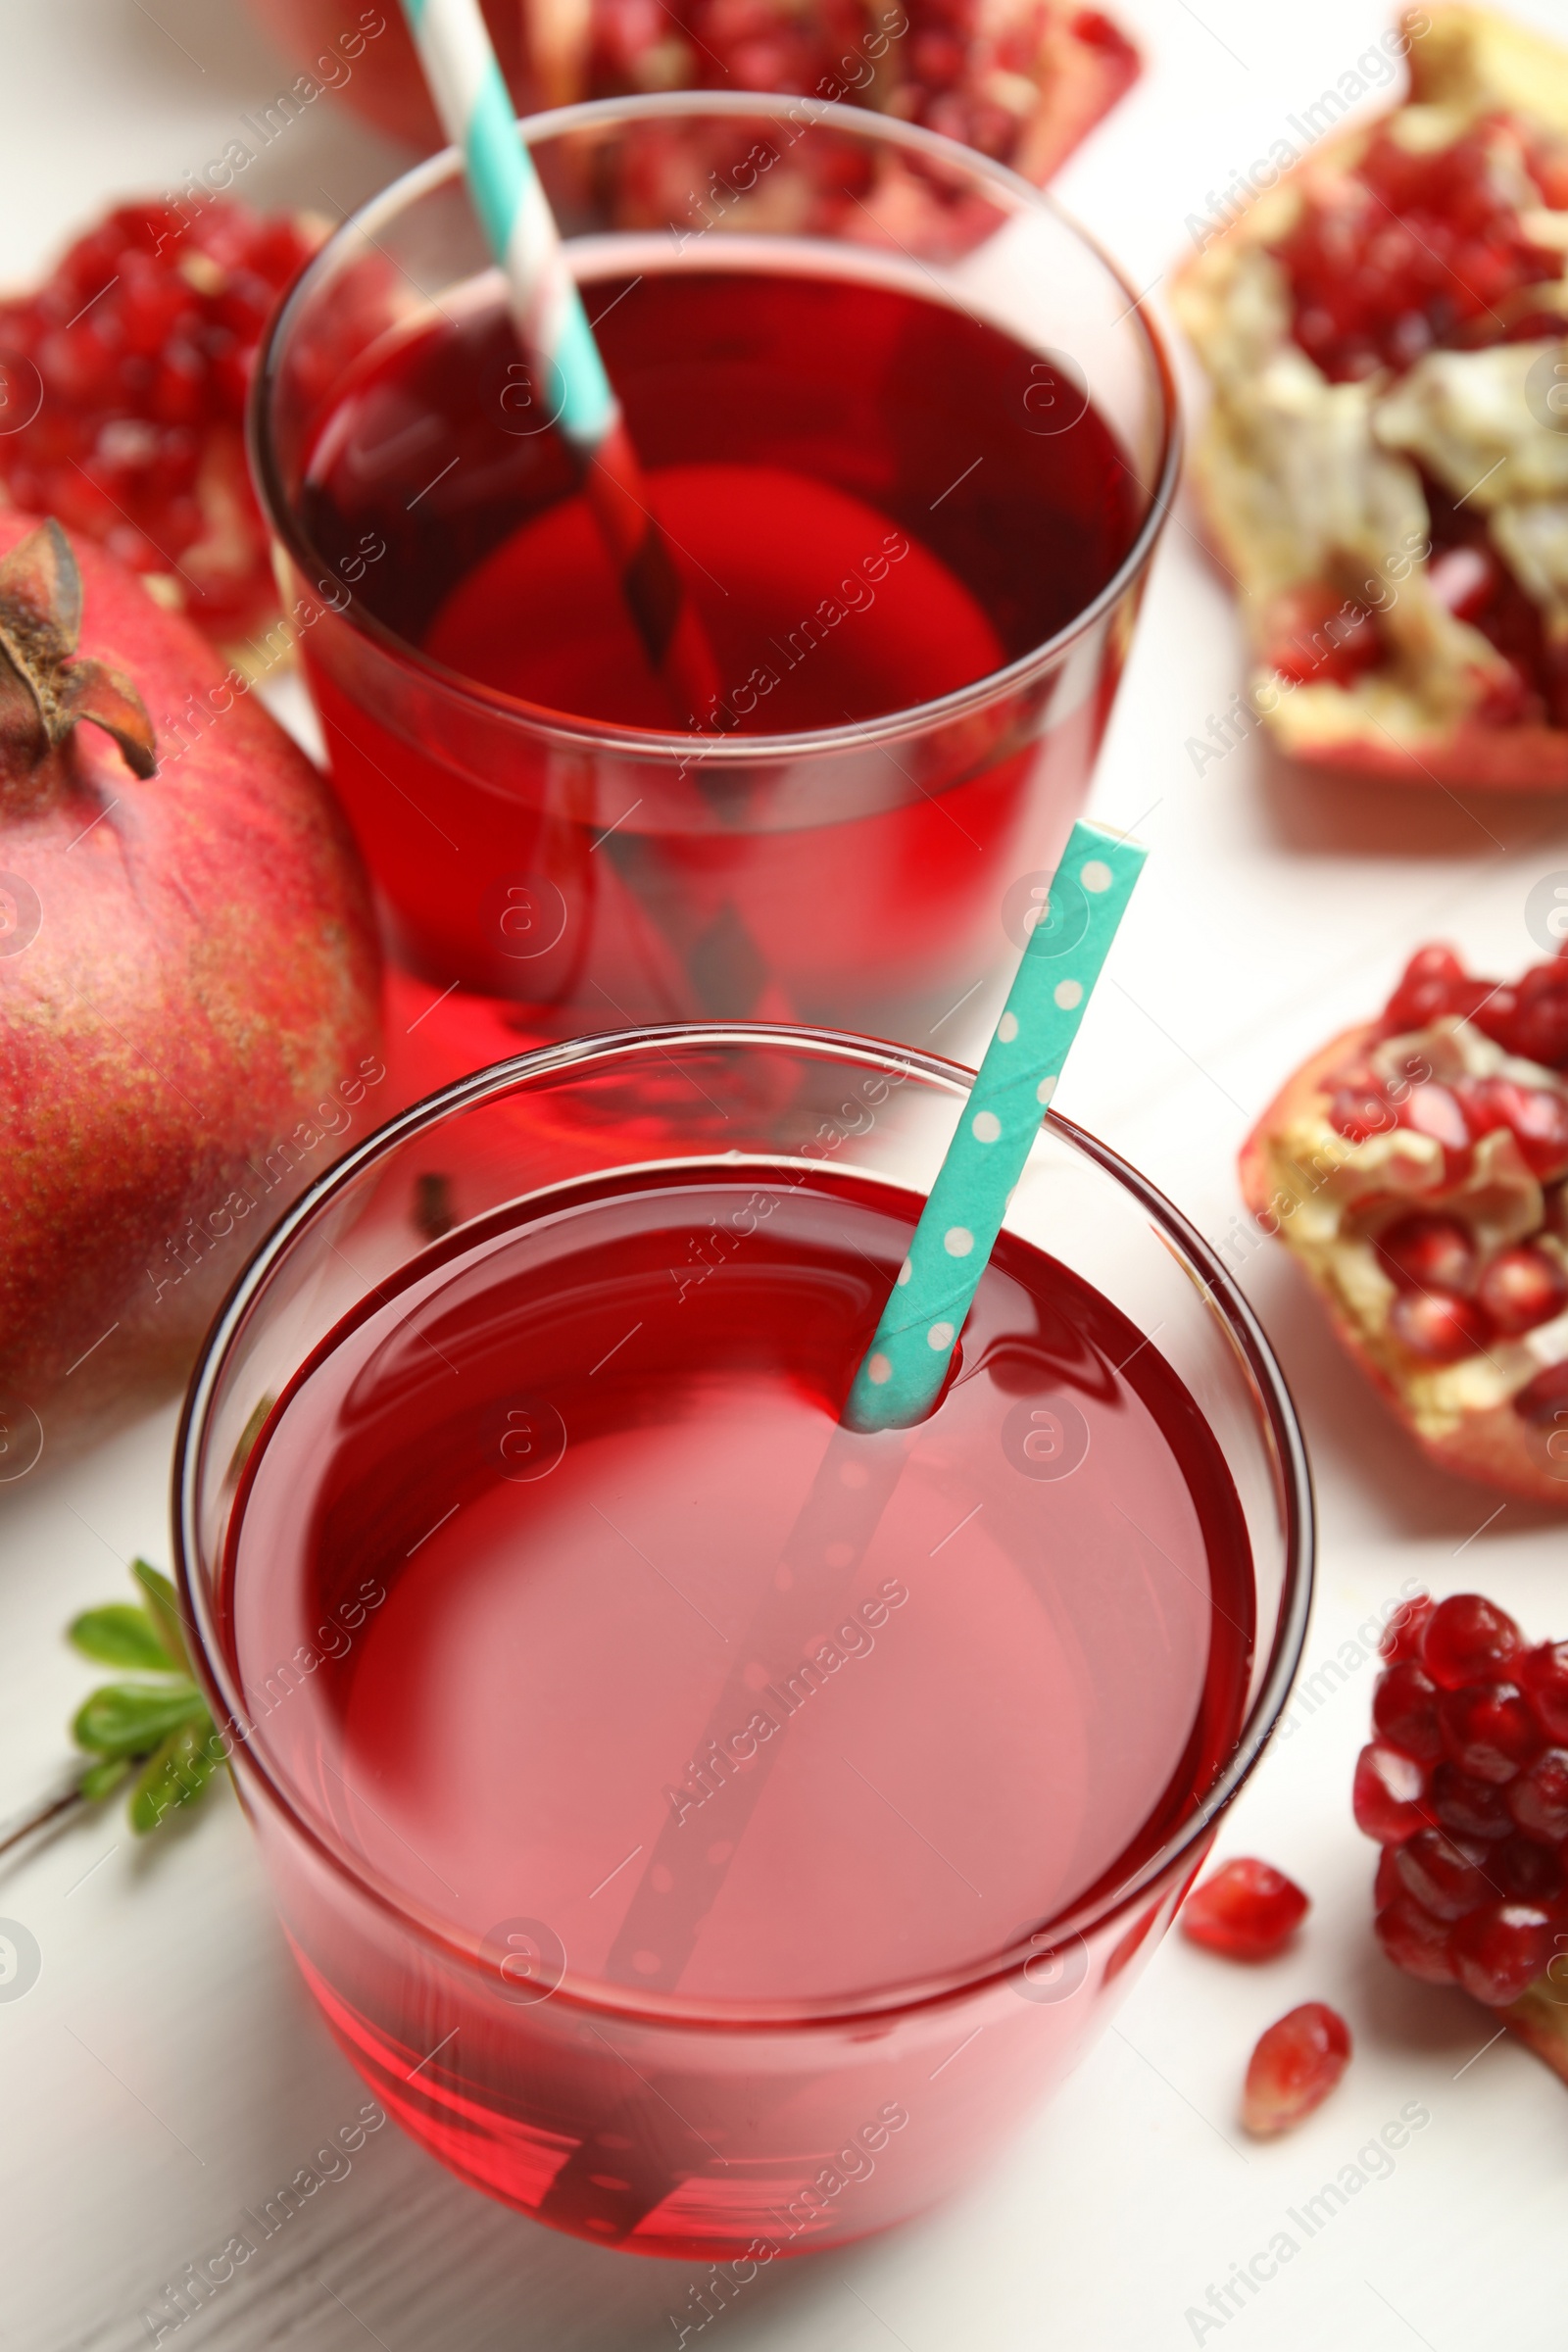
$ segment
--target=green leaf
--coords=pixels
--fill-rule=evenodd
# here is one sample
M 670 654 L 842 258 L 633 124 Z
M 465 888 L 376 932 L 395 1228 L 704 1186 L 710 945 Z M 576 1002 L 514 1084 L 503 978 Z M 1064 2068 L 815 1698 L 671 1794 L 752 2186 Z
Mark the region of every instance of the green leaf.
M 109 1795 L 125 1777 L 130 1769 L 130 1761 L 124 1757 L 109 1757 L 89 1767 L 78 1784 L 81 1795 L 89 1801 L 98 1801 Z
M 171 1580 L 139 1556 L 131 1564 L 131 1573 L 143 1591 L 151 1619 L 159 1640 L 177 1669 L 188 1674 L 190 1669 L 178 1595 Z
M 188 1723 L 172 1732 L 144 1767 L 130 1795 L 129 1818 L 133 1832 L 143 1836 L 156 1829 L 171 1811 L 193 1803 L 200 1797 L 223 1759 L 213 1723 L 203 1710 L 201 1721 Z
M 156 1684 L 122 1683 L 103 1686 L 90 1694 L 75 1716 L 72 1729 L 78 1746 L 111 1756 L 145 1756 L 176 1728 L 199 1716 L 209 1721 L 203 1699 L 195 1686 L 182 1678 Z
M 84 1654 L 97 1662 L 141 1672 L 164 1673 L 178 1671 L 175 1659 L 170 1655 L 160 1641 L 148 1610 L 129 1603 L 111 1603 L 80 1614 L 68 1629 L 68 1639 Z

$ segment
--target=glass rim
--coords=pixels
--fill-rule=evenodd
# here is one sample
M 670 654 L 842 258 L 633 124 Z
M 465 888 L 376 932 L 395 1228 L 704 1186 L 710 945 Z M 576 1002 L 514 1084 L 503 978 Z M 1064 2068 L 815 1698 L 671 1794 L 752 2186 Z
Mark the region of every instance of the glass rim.
M 964 1064 L 917 1049 L 844 1032 L 780 1024 L 707 1022 L 645 1026 L 546 1046 L 465 1076 L 397 1114 L 317 1178 L 259 1246 L 235 1281 L 204 1341 L 185 1395 L 173 1454 L 172 1513 L 175 1569 L 187 1630 L 194 1634 L 191 1666 L 220 1726 L 294 1837 L 303 1838 L 328 1871 L 463 1972 L 475 1973 L 477 1944 L 435 1913 L 427 1913 L 354 1855 L 296 1800 L 260 1748 L 237 1677 L 228 1668 L 211 1600 L 198 1510 L 208 1418 L 230 1350 L 267 1282 L 304 1230 L 366 1171 L 407 1142 L 457 1114 L 582 1064 L 616 1056 L 666 1055 L 671 1046 L 786 1047 L 920 1077 L 953 1094 L 968 1094 L 976 1074 Z M 1122 1916 L 1145 1893 L 1201 1855 L 1212 1825 L 1250 1777 L 1286 1705 L 1304 1643 L 1314 1572 L 1314 1506 L 1309 1465 L 1291 1391 L 1254 1313 L 1209 1244 L 1153 1185 L 1101 1140 L 1052 1109 L 1042 1123 L 1130 1195 L 1188 1259 L 1250 1373 L 1279 1480 L 1284 1558 L 1281 1603 L 1268 1665 L 1234 1747 L 1210 1788 L 1130 1878 L 1107 1892 L 1089 1893 L 997 1954 L 921 1981 L 810 2000 L 718 2002 L 564 1976 L 552 1996 L 578 2010 L 652 2023 L 727 2029 L 833 2024 L 976 1993 L 1039 1955 L 1038 1936 L 1049 1932 L 1055 1950 Z
M 701 763 L 732 766 L 831 754 L 924 732 L 974 712 L 1026 687 L 1053 666 L 1129 592 L 1147 566 L 1175 498 L 1182 458 L 1181 415 L 1173 364 L 1143 295 L 1102 245 L 1048 193 L 1002 164 L 919 125 L 846 104 L 784 94 L 735 91 L 657 93 L 590 101 L 518 118 L 519 134 L 531 145 L 600 124 L 690 114 L 786 117 L 791 109 L 809 108 L 812 126 L 820 124 L 913 153 L 1000 188 L 1019 208 L 1045 214 L 1083 247 L 1128 298 L 1122 318 L 1136 322 L 1158 396 L 1161 441 L 1152 488 L 1133 477 L 1148 503 L 1131 546 L 1105 586 L 1054 635 L 1002 667 L 942 696 L 844 726 L 773 735 L 705 735 L 636 728 L 563 712 L 479 683 L 436 661 L 353 600 L 337 615 L 382 653 L 394 656 L 443 691 L 479 711 L 525 727 L 564 750 L 617 750 L 632 758 L 691 761 L 694 742 L 701 747 Z M 368 237 L 410 203 L 463 172 L 460 151 L 450 145 L 408 171 L 343 219 L 298 276 L 263 334 L 247 401 L 246 439 L 251 469 L 268 528 L 302 573 L 333 569 L 312 545 L 283 487 L 270 429 L 269 398 L 286 339 L 341 246 L 354 235 Z

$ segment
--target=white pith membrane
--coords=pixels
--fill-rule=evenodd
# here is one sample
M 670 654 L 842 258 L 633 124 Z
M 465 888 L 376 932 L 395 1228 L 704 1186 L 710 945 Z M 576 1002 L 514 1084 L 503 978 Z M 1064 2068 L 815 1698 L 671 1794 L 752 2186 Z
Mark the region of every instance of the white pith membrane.
M 1364 745 L 1416 757 L 1473 717 L 1494 687 L 1510 684 L 1509 666 L 1479 629 L 1455 617 L 1433 591 L 1428 561 L 1410 555 L 1429 541 L 1430 514 L 1416 459 L 1469 513 L 1486 516 L 1491 549 L 1541 612 L 1547 639 L 1568 640 L 1568 414 L 1559 432 L 1527 406 L 1525 379 L 1538 362 L 1568 357 L 1568 212 L 1547 208 L 1504 142 L 1496 144 L 1497 165 L 1532 242 L 1564 255 L 1565 275 L 1531 288 L 1531 309 L 1563 313 L 1566 338 L 1429 353 L 1403 372 L 1334 384 L 1293 339 L 1289 275 L 1270 250 L 1295 227 L 1311 194 L 1342 182 L 1383 130 L 1411 153 L 1443 152 L 1483 118 L 1502 112 L 1545 138 L 1568 139 L 1568 51 L 1480 9 L 1433 8 L 1431 30 L 1410 47 L 1413 101 L 1363 128 L 1328 141 L 1198 256 L 1176 287 L 1176 311 L 1213 385 L 1212 409 L 1195 452 L 1194 469 L 1217 550 L 1237 580 L 1254 648 L 1264 639 L 1270 609 L 1283 592 L 1307 586 L 1359 596 L 1373 582 L 1383 662 L 1346 684 L 1310 680 L 1290 688 L 1262 663 L 1250 676 L 1250 698 L 1287 752 L 1311 759 Z
M 1275 1203 L 1280 1236 L 1302 1261 L 1368 1356 L 1395 1388 L 1419 1437 L 1442 1440 L 1467 1415 L 1503 1405 L 1546 1368 L 1568 1359 L 1568 1308 L 1516 1338 L 1492 1337 L 1483 1349 L 1447 1365 L 1426 1364 L 1394 1336 L 1389 1314 L 1398 1291 L 1376 1249 L 1378 1238 L 1413 1210 L 1441 1214 L 1462 1224 L 1474 1239 L 1480 1273 L 1502 1249 L 1533 1240 L 1568 1273 L 1568 1197 L 1562 1180 L 1546 1186 L 1532 1172 L 1510 1129 L 1495 1129 L 1475 1142 L 1470 1169 L 1459 1184 L 1447 1183 L 1445 1150 L 1434 1138 L 1397 1126 L 1354 1144 L 1328 1122 L 1329 1090 L 1312 1095 L 1307 1108 L 1266 1139 L 1268 1194 Z M 1446 1016 L 1429 1027 L 1382 1042 L 1361 1056 L 1382 1084 L 1400 1082 L 1412 1057 L 1430 1068 L 1437 1083 L 1497 1076 L 1568 1099 L 1568 1086 L 1555 1071 L 1510 1054 L 1463 1018 Z

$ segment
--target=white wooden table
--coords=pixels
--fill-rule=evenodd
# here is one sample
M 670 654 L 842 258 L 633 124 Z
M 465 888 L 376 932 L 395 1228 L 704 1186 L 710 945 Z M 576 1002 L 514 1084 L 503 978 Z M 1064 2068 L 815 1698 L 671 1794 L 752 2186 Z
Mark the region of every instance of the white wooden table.
M 959 2202 L 906 2234 L 763 2274 L 709 2332 L 733 2352 L 1011 2352 L 1056 2344 L 1146 2352 L 1197 2342 L 1355 2352 L 1560 2351 L 1568 2091 L 1460 2000 L 1395 1977 L 1369 1938 L 1372 1851 L 1352 1830 L 1347 1791 L 1373 1678 L 1363 1663 L 1298 1716 L 1225 1827 L 1221 1851 L 1260 1851 L 1302 1880 L 1315 1905 L 1298 1952 L 1249 1973 L 1167 1942 L 1111 2032 L 1063 2095 Z M 1248 743 L 1198 775 L 1184 746 L 1235 693 L 1240 648 L 1228 604 L 1185 515 L 1168 531 L 1095 797 L 1098 812 L 1141 827 L 1154 852 L 1115 977 L 1097 1003 L 1066 1106 L 1145 1167 L 1217 1242 L 1236 1217 L 1235 1147 L 1284 1070 L 1322 1036 L 1378 1005 L 1410 945 L 1447 935 L 1485 968 L 1511 972 L 1534 954 L 1522 913 L 1531 884 L 1568 859 L 1564 807 L 1368 791 L 1291 776 Z M 42 1974 L 25 1998 L 0 2003 L 0 2344 L 26 2352 L 132 2352 L 188 2263 L 204 2262 L 358 2110 L 365 2095 L 296 1981 L 243 1822 L 225 1790 L 189 1829 L 137 1850 L 112 1808 L 0 1869 L 0 1911 L 37 1938 Z M 605 2253 L 549 2232 L 466 2190 L 387 2127 L 166 2342 L 246 2351 L 285 2341 L 322 2352 L 622 2352 L 673 2342 L 697 2271 Z M 285 78 L 235 0 L 3 0 L 0 283 L 28 275 L 109 195 L 174 184 Z M 1157 301 L 1196 213 L 1387 28 L 1375 0 L 1267 11 L 1254 0 L 1117 0 L 1150 55 L 1147 80 L 1066 172 L 1059 191 Z M 1535 1633 L 1568 1633 L 1563 1523 L 1427 1469 L 1345 1366 L 1288 1264 L 1258 1248 L 1243 1269 L 1298 1394 L 1315 1457 L 1324 1520 L 1321 1583 L 1306 1662 L 1315 1671 L 1409 1580 L 1493 1592 Z M 89 1672 L 59 1638 L 74 1609 L 123 1592 L 133 1550 L 167 1562 L 171 1409 L 66 1472 L 34 1474 L 0 1515 L 0 1811 L 47 1785 Z M 1241 2069 L 1263 2023 L 1313 1995 L 1345 2010 L 1357 2055 L 1335 2098 L 1282 2145 L 1244 2144 L 1234 2120 Z M 252 170 L 247 194 L 351 206 L 401 163 L 326 95 Z M 1289 2218 L 1409 2107 L 1431 2119 L 1310 2237 Z M 1298 2248 L 1247 2305 L 1207 2330 L 1188 2315 L 1284 2230 Z M 1568 0 L 1521 0 L 1521 10 L 1568 37 Z

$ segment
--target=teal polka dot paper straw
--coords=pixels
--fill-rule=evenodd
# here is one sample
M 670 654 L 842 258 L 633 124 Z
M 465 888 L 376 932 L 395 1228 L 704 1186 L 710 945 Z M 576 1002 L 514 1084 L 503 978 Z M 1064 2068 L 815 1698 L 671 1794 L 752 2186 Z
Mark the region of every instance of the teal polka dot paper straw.
M 721 695 L 713 652 L 651 512 L 641 470 L 532 158 L 518 132 L 513 107 L 477 0 L 402 0 L 432 99 L 448 136 L 463 154 L 469 191 L 490 251 L 507 275 L 513 317 L 524 349 L 538 364 L 553 418 L 583 466 L 583 490 L 609 550 L 634 621 L 682 719 L 709 722 Z
M 1080 820 L 1073 830 L 1050 888 L 1049 906 L 1028 939 L 1021 964 L 866 1356 L 858 1371 L 843 1417 L 851 1427 L 868 1432 L 912 1426 L 930 1411 L 1025 1163 L 1147 855 L 1133 842 Z

